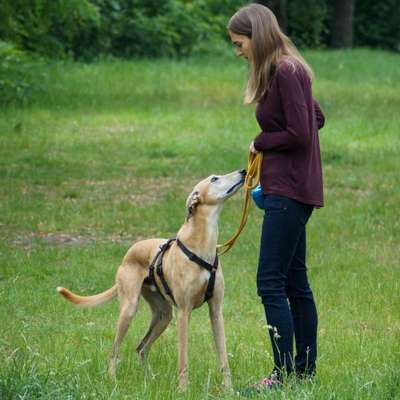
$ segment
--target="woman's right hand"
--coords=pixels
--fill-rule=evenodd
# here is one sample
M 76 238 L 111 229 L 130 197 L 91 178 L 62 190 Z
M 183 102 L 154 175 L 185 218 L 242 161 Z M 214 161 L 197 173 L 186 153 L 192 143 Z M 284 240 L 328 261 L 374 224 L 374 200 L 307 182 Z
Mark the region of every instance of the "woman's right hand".
M 254 141 L 252 141 L 249 146 L 249 150 L 250 152 L 256 154 L 260 152 L 256 150 L 254 146 Z

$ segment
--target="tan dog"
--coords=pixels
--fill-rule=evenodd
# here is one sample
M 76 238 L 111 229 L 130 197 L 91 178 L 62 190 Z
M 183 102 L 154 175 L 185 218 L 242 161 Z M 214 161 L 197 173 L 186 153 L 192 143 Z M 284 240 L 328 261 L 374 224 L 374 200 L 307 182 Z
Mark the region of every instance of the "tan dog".
M 168 295 L 158 274 L 154 272 L 153 279 L 149 281 L 150 266 L 166 239 L 148 239 L 136 243 L 129 249 L 117 271 L 115 285 L 101 294 L 86 297 L 77 295 L 64 288 L 57 288 L 60 294 L 77 306 L 90 307 L 105 303 L 118 296 L 120 303 L 120 312 L 115 339 L 110 358 L 109 371 L 111 376 L 115 376 L 117 358 L 121 343 L 136 312 L 140 295 L 148 302 L 152 312 L 152 319 L 148 331 L 136 349 L 143 361 L 151 346 L 166 328 L 172 318 L 172 306 L 176 301 L 178 324 L 179 360 L 179 386 L 182 391 L 187 385 L 188 324 L 191 312 L 203 304 L 211 273 L 189 259 L 178 245 L 177 241 L 173 241 L 162 257 L 162 268 L 164 279 L 172 292 L 173 298 Z M 235 193 L 244 183 L 245 170 L 221 176 L 211 176 L 197 184 L 187 199 L 188 214 L 185 222 L 177 233 L 177 239 L 188 249 L 210 265 L 215 261 L 218 236 L 218 219 L 224 201 Z M 218 267 L 215 273 L 215 285 L 211 297 L 208 301 L 211 324 L 224 384 L 227 388 L 231 386 L 231 379 L 227 356 L 222 309 L 224 290 L 224 283 L 222 269 L 217 259 Z

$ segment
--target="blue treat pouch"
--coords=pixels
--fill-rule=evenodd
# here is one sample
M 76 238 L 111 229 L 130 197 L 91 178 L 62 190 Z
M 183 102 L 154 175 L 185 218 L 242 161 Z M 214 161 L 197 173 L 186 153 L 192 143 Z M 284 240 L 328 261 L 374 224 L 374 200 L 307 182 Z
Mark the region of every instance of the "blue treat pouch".
M 264 209 L 264 195 L 261 188 L 260 184 L 258 184 L 251 192 L 251 193 L 253 200 L 259 209 Z

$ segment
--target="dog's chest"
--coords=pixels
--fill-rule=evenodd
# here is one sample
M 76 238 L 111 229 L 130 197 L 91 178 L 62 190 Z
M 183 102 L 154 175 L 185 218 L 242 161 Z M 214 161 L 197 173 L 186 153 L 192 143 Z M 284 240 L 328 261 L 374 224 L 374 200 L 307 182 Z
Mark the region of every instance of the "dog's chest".
M 186 296 L 191 299 L 192 305 L 193 303 L 194 308 L 200 307 L 204 303 L 205 295 L 210 277 L 210 272 L 206 270 L 202 269 L 197 272 L 197 277 L 187 282 L 186 291 Z

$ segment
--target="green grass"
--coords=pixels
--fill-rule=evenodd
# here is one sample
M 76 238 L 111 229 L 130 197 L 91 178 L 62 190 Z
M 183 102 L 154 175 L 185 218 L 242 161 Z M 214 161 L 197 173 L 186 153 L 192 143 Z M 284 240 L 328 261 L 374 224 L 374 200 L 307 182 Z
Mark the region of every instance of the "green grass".
M 57 295 L 55 287 L 61 285 L 82 293 L 95 293 L 111 286 L 117 266 L 132 241 L 145 237 L 174 235 L 185 217 L 185 198 L 198 179 L 214 173 L 225 173 L 246 166 L 248 142 L 259 132 L 252 109 L 241 104 L 247 66 L 232 56 L 175 61 L 110 61 L 91 65 L 58 64 L 47 67 L 48 90 L 24 107 L 9 106 L 0 110 L 0 399 L 211 399 L 236 397 L 223 392 L 216 362 L 206 306 L 193 314 L 190 329 L 189 366 L 190 387 L 187 394 L 177 394 L 177 353 L 175 321 L 154 346 L 149 359 L 153 374 L 143 372 L 134 349 L 146 330 L 150 314 L 143 302 L 122 347 L 116 385 L 106 375 L 108 353 L 111 348 L 118 311 L 117 302 L 91 310 L 76 310 Z M 282 391 L 267 395 L 274 399 L 400 399 L 399 215 L 400 193 L 399 159 L 400 149 L 400 56 L 379 51 L 355 50 L 304 53 L 317 74 L 313 92 L 326 114 L 327 124 L 320 134 L 324 171 L 326 207 L 314 213 L 308 228 L 310 278 L 319 310 L 319 352 L 318 375 L 315 383 L 295 385 L 290 381 Z M 255 279 L 262 213 L 253 208 L 247 227 L 234 248 L 222 258 L 226 282 L 225 317 L 228 348 L 235 391 L 269 373 L 272 363 L 262 307 L 256 294 Z M 221 243 L 235 231 L 241 209 L 241 199 L 238 195 L 226 204 L 220 223 Z

